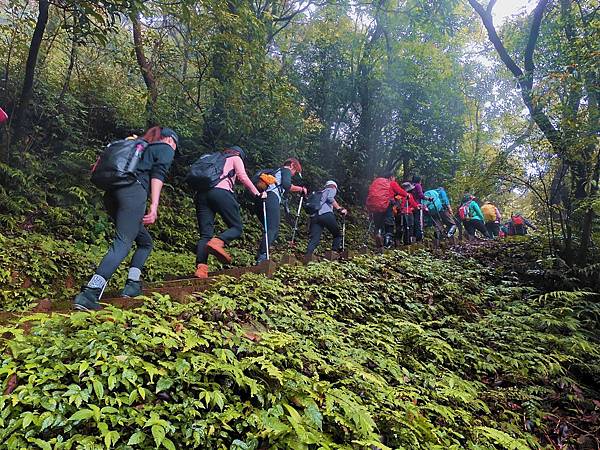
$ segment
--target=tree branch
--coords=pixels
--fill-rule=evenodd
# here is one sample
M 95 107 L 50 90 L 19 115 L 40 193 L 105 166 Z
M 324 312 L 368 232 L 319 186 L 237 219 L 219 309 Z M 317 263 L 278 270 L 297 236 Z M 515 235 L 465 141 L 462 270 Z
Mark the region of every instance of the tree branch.
M 499 55 L 501 59 L 514 76 L 520 80 L 523 76 L 523 72 L 513 59 L 508 53 L 496 31 L 491 14 L 483 8 L 484 7 L 475 0 L 468 0 L 470 4 L 480 17 L 487 31 L 489 38 Z
M 524 56 L 524 66 L 528 75 L 527 79 L 533 76 L 531 75 L 535 68 L 533 57 L 539 34 L 544 11 L 549 0 L 540 0 L 533 13 L 533 19 L 529 36 L 527 45 Z

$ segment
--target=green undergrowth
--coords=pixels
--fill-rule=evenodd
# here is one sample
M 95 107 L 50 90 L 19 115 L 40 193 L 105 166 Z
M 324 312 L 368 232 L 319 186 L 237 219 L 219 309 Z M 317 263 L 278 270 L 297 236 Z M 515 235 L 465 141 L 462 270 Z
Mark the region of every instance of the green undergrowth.
M 109 241 L 105 238 L 112 236 L 112 224 L 101 221 L 96 223 L 97 228 L 94 241 L 77 240 L 76 233 L 69 239 L 33 232 L 6 234 L 0 233 L 0 311 L 21 311 L 29 309 L 41 299 L 71 299 L 89 279 L 108 249 Z M 163 228 L 149 228 L 154 237 L 154 249 L 144 269 L 143 280 L 149 282 L 192 276 L 195 269 L 195 240 L 182 247 L 169 244 L 171 237 L 165 236 Z M 247 266 L 255 264 L 256 252 L 262 231 L 255 216 L 243 209 L 245 228 L 241 239 L 233 242 L 229 249 L 234 259 L 231 266 Z M 277 261 L 283 255 L 290 252 L 304 252 L 306 248 L 306 218 L 304 214 L 296 238 L 297 246 L 291 247 L 288 243 L 291 236 L 291 226 L 283 219 L 279 239 L 272 251 L 273 258 Z M 125 282 L 128 267 L 125 260 L 109 283 L 107 292 L 118 292 Z M 353 225 L 348 227 L 348 245 L 353 248 L 363 244 L 359 237 L 365 232 L 361 227 Z M 319 251 L 331 249 L 331 237 L 325 233 Z M 209 261 L 211 271 L 227 268 L 211 257 Z M 193 230 L 197 236 L 196 223 L 190 219 L 189 228 Z M 223 229 L 224 225 L 217 223 L 218 229 Z
M 239 281 L 225 277 L 190 303 L 181 304 L 156 294 L 135 312 L 112 309 L 90 314 L 39 316 L 28 333 L 16 325 L 2 328 L 4 354 L 0 371 L 5 394 L 0 401 L 0 447 L 5 448 L 81 449 L 190 448 L 231 449 L 522 449 L 550 447 L 554 424 L 549 419 L 557 407 L 597 415 L 598 383 L 600 377 L 599 306 L 590 292 L 542 294 L 500 278 L 470 259 L 439 260 L 424 252 L 416 254 L 395 252 L 381 256 L 356 258 L 347 263 L 323 263 L 281 268 L 272 279 L 246 273 Z

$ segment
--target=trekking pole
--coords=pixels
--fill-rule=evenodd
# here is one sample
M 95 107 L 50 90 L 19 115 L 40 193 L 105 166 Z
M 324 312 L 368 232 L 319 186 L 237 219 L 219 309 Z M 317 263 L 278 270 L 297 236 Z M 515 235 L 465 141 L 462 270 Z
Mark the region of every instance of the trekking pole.
M 295 235 L 297 231 L 299 220 L 301 210 L 303 202 L 304 196 L 301 196 L 300 199 L 294 225 L 291 241 L 291 245 L 294 246 L 295 244 Z
M 409 235 L 409 231 L 410 227 L 408 219 L 409 209 L 409 199 L 408 194 L 406 198 L 405 211 L 405 227 L 404 231 L 405 231 L 404 241 L 405 245 L 409 245 L 411 242 L 411 236 Z
M 421 207 L 419 211 L 419 221 L 421 237 L 421 241 L 423 239 L 424 231 L 424 213 L 422 207 Z
M 268 229 L 267 216 L 266 203 L 266 199 L 263 199 L 263 212 L 264 226 L 265 234 L 266 254 L 266 259 L 268 260 L 270 259 L 269 248 Z
M 345 219 L 346 219 L 345 215 L 343 215 L 342 220 L 342 251 L 346 250 L 345 249 L 345 238 L 346 226 Z

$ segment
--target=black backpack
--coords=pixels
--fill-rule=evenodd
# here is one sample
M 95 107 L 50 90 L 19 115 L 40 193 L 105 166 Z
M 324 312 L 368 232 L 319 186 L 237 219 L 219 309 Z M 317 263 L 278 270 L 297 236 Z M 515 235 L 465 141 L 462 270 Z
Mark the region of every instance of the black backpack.
M 126 139 L 113 142 L 106 147 L 95 163 L 92 168 L 91 181 L 98 187 L 105 190 L 109 190 L 129 185 L 137 181 L 136 172 L 140 160 L 144 151 L 149 144 L 144 139 Z
M 314 215 L 318 213 L 322 205 L 322 197 L 323 191 L 316 191 L 309 194 L 304 204 L 305 211 L 310 215 Z
M 235 155 L 227 155 L 222 152 L 213 152 L 215 153 L 204 154 L 191 165 L 186 180 L 189 185 L 196 191 L 205 192 L 211 189 L 224 179 L 232 177 L 236 171 L 232 169 L 228 174 L 223 175 L 224 166 L 227 158 Z

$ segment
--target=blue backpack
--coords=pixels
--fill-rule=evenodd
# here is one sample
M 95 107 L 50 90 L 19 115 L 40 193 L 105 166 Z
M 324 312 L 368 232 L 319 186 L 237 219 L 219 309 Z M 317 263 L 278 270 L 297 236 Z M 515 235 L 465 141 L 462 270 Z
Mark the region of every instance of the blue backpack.
M 430 212 L 441 212 L 443 209 L 443 205 L 442 201 L 440 197 L 440 193 L 435 189 L 432 189 L 424 192 L 424 196 L 427 197 L 420 202 L 427 207 Z M 433 200 L 429 200 L 430 197 Z

